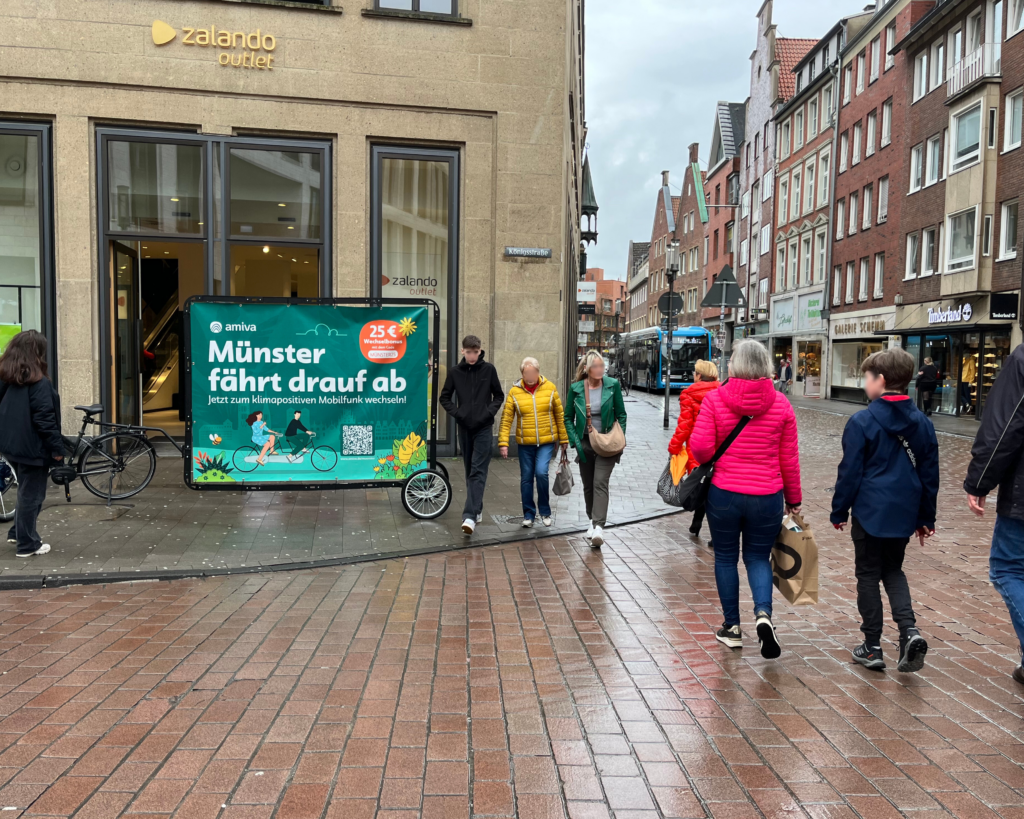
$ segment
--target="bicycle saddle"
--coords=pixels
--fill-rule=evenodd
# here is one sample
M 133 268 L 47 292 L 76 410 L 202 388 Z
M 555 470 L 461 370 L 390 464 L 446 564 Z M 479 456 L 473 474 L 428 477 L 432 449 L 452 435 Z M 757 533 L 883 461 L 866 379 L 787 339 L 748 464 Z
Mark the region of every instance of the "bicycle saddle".
M 102 413 L 104 409 L 103 405 L 97 404 L 92 405 L 77 405 L 73 408 L 89 415 L 94 415 Z

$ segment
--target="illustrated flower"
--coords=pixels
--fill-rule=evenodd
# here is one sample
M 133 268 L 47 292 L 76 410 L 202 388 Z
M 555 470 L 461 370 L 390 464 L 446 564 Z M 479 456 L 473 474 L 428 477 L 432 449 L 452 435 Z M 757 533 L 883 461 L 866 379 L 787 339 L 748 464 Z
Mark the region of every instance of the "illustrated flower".
M 387 459 L 382 457 L 378 459 L 378 463 L 381 465 L 385 464 Z M 392 457 L 394 456 L 390 456 L 388 457 Z
M 410 433 L 401 443 L 398 454 L 398 459 L 403 466 L 408 466 L 410 462 L 421 446 L 423 442 L 421 438 L 415 433 Z
M 380 466 L 375 466 L 373 470 L 375 473 L 379 473 L 380 471 Z
M 395 457 L 393 454 L 391 455 L 386 456 L 386 460 L 389 461 L 394 461 Z
M 397 464 L 393 466 L 394 471 L 397 472 L 399 471 L 401 467 Z
M 404 336 L 408 337 L 416 331 L 417 327 L 415 323 L 409 318 L 403 318 L 400 323 L 399 330 L 402 334 Z

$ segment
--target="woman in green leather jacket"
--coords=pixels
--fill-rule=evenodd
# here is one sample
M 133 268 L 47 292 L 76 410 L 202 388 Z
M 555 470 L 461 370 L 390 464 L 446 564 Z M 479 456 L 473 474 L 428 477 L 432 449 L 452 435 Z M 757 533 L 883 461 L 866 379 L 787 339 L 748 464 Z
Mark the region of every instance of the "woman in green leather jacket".
M 609 432 L 617 421 L 625 434 L 627 419 L 621 387 L 617 380 L 604 375 L 605 361 L 597 351 L 589 351 L 581 361 L 576 374 L 576 381 L 570 386 L 565 404 L 565 425 L 570 442 L 577 451 L 583 485 L 587 515 L 592 523 L 586 535 L 595 549 L 603 544 L 603 529 L 606 524 L 609 496 L 608 491 L 611 474 L 621 455 L 613 457 L 600 456 L 591 448 L 589 432 Z M 588 402 L 590 406 L 590 429 L 587 416 Z

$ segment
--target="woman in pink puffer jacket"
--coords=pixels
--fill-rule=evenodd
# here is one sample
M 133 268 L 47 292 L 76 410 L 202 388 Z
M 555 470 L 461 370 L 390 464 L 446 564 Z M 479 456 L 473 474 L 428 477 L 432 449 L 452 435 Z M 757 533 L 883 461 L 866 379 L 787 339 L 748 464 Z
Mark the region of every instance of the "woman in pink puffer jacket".
M 715 465 L 707 502 L 707 519 L 715 547 L 715 576 L 724 616 L 723 627 L 715 637 L 730 648 L 741 648 L 738 563 L 742 536 L 743 558 L 754 602 L 756 626 L 762 657 L 777 658 L 781 651 L 772 621 L 773 574 L 770 563 L 771 551 L 780 529 L 784 511 L 798 511 L 802 501 L 796 416 L 786 396 L 773 388 L 771 362 L 764 345 L 749 339 L 736 344 L 729 366 L 729 378 L 720 388 L 705 397 L 690 440 L 690 448 L 697 461 L 705 464 L 744 416 L 751 419 Z

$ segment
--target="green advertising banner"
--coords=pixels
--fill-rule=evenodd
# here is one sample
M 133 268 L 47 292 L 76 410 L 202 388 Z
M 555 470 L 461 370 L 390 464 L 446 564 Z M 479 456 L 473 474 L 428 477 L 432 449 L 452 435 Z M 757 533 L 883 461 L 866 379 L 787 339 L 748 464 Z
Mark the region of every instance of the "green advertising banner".
M 192 299 L 187 306 L 190 380 L 188 415 L 190 454 L 185 480 L 194 488 L 279 488 L 289 484 L 296 488 L 324 487 L 331 484 L 401 481 L 427 466 L 430 411 L 428 401 L 431 366 L 430 337 L 436 309 L 426 303 L 362 305 L 228 301 Z

